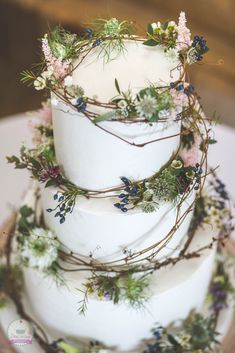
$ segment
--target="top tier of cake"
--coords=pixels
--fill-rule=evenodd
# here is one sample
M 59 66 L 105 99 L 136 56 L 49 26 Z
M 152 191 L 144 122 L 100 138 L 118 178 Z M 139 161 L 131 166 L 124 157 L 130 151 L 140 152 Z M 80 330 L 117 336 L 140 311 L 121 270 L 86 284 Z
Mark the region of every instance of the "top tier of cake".
M 60 100 L 58 104 L 53 107 L 53 122 L 55 147 L 57 160 L 69 180 L 82 187 L 95 190 L 99 190 L 120 185 L 120 176 L 132 177 L 136 179 L 142 179 L 150 176 L 162 167 L 178 149 L 180 141 L 180 123 L 175 121 L 167 122 L 159 122 L 151 124 L 143 123 L 127 123 L 111 121 L 106 121 L 99 124 L 102 129 L 96 126 L 81 113 L 77 112 Z M 73 83 L 83 87 L 86 96 L 91 97 L 96 96 L 100 102 L 108 102 L 118 94 L 115 86 L 116 78 L 122 91 L 127 92 L 129 88 L 135 94 L 144 88 L 148 87 L 152 84 L 164 86 L 179 79 L 178 61 L 169 59 L 162 46 L 152 47 L 143 45 L 142 41 L 124 40 L 124 50 L 111 60 L 107 62 L 99 54 L 100 48 L 93 48 L 78 66 L 74 62 Z M 90 111 L 101 114 L 108 110 L 95 106 L 87 106 Z M 128 143 L 141 144 L 152 140 L 160 140 L 141 147 L 134 146 Z

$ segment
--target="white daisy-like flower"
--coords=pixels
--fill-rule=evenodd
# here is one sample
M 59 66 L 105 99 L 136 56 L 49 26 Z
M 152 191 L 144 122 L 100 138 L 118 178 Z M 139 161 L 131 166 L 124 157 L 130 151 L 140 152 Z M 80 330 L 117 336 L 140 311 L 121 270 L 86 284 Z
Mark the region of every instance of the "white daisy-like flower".
M 38 76 L 34 82 L 34 86 L 36 90 L 43 90 L 46 86 L 46 79 L 44 77 L 40 76 L 39 77 Z
M 72 76 L 69 75 L 65 77 L 64 80 L 64 84 L 66 87 L 74 85 L 73 84 L 73 80 Z
M 179 51 L 178 53 L 177 49 L 173 48 L 169 48 L 166 52 L 166 57 L 167 57 L 169 61 L 173 62 L 178 61 L 179 57 Z
M 157 109 L 157 102 L 155 98 L 148 94 L 147 94 L 143 96 L 137 104 L 136 107 L 137 112 L 140 117 L 145 117 L 146 119 L 150 119 L 156 111 Z
M 34 228 L 30 233 L 29 237 L 25 241 L 23 247 L 22 245 L 22 250 L 21 254 L 23 258 L 27 260 L 29 267 L 38 269 L 42 271 L 47 270 L 58 257 L 58 251 L 60 244 L 55 238 L 55 236 L 52 231 L 41 228 Z

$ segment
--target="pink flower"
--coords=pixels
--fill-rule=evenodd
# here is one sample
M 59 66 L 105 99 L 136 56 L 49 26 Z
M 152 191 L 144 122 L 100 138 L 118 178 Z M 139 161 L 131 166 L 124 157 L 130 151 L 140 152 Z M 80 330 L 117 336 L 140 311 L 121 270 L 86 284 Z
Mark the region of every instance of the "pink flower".
M 191 33 L 189 29 L 187 28 L 186 24 L 187 20 L 186 19 L 185 12 L 181 12 L 179 17 L 178 26 L 178 36 L 176 42 L 176 49 L 179 51 L 188 49 L 189 45 L 190 47 L 192 42 L 191 37 Z
M 36 117 L 39 121 L 40 119 L 41 124 L 48 126 L 50 126 L 52 123 L 52 111 L 50 103 L 47 101 L 42 103 L 42 108 L 41 108 L 34 113 L 35 119 Z
M 184 150 L 182 156 L 182 158 L 184 162 L 184 166 L 186 167 L 191 166 L 195 166 L 198 161 L 199 157 L 199 150 L 201 142 L 201 140 L 200 136 L 196 135 L 194 135 L 194 137 L 195 141 L 192 147 L 188 150 Z
M 48 71 L 53 73 L 52 74 L 57 78 L 62 78 L 66 76 L 68 72 L 69 66 L 69 62 L 66 60 L 64 60 L 64 61 L 55 57 L 54 57 L 48 42 L 47 36 L 46 34 L 42 40 L 42 51 L 43 51 L 47 66 Z
M 42 135 L 37 127 L 41 125 L 45 126 L 46 127 L 50 127 L 52 124 L 52 114 L 51 105 L 49 101 L 47 101 L 42 103 L 42 108 L 30 114 L 32 115 L 34 119 L 29 121 L 28 125 L 30 130 L 32 133 L 32 140 L 35 145 L 38 145 L 44 142 L 42 140 Z

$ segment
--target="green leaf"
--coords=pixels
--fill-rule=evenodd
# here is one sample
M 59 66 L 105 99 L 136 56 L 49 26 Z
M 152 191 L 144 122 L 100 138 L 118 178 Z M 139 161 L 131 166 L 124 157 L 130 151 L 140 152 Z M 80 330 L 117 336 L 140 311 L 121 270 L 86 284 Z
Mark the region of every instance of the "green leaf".
M 31 157 L 27 160 L 30 161 L 28 162 L 32 164 L 34 168 L 39 170 L 40 168 L 41 170 L 41 164 L 35 159 Z
M 81 350 L 80 349 L 69 344 L 63 341 L 62 341 L 58 343 L 58 347 L 62 349 L 65 353 L 81 353 Z
M 116 117 L 116 113 L 114 112 L 110 112 L 112 111 L 108 112 L 104 114 L 100 115 L 96 118 L 93 121 L 94 124 L 96 124 L 103 121 L 107 121 L 111 120 Z
M 144 42 L 143 43 L 144 45 L 149 46 L 157 46 L 159 43 L 155 40 L 153 39 L 149 39 Z
M 115 77 L 115 86 L 119 94 L 121 94 L 121 91 L 117 80 Z
M 20 162 L 19 158 L 13 155 L 14 156 L 7 156 L 6 158 L 8 163 L 16 163 L 16 164 Z
M 209 138 L 208 141 L 209 144 L 216 144 L 217 142 L 217 140 Z
M 51 179 L 47 181 L 45 187 L 46 188 L 51 186 L 55 186 L 58 185 L 57 181 L 55 179 Z
M 151 122 L 157 122 L 159 120 L 159 116 L 157 111 L 155 114 L 154 113 L 150 119 L 147 119 Z
M 26 218 L 30 216 L 34 213 L 32 209 L 33 208 L 31 208 L 26 205 L 24 205 L 24 206 L 20 208 L 20 214 L 24 217 Z
M 147 33 L 150 33 L 148 34 L 153 35 L 153 29 L 151 24 L 148 24 L 147 29 Z
M 27 164 L 23 163 L 19 164 L 16 164 L 15 169 L 23 169 L 27 168 Z
M 177 347 L 181 346 L 177 340 L 175 339 L 173 335 L 169 334 L 168 333 L 167 337 L 169 341 L 173 346 Z
M 166 30 L 168 26 L 169 22 L 170 21 L 166 21 L 162 26 L 163 30 Z

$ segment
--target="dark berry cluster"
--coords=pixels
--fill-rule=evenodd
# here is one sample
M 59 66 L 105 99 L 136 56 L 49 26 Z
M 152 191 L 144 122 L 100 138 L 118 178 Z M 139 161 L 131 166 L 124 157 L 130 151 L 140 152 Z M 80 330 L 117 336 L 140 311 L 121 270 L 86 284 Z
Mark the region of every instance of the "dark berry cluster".
M 84 29 L 85 35 L 88 39 L 90 39 L 94 37 L 94 33 L 92 29 L 90 28 L 86 28 Z
M 216 178 L 215 181 L 216 185 L 214 185 L 215 189 L 216 192 L 218 193 L 222 200 L 227 200 L 225 201 L 229 200 L 229 198 L 228 193 L 227 193 L 225 184 L 223 182 L 222 183 L 220 179 Z
M 192 45 L 193 49 L 194 47 L 196 51 L 195 54 L 195 59 L 198 61 L 202 60 L 203 56 L 209 49 L 206 44 L 206 40 L 201 36 L 196 35 L 193 40 Z
M 210 309 L 216 312 L 217 312 L 227 307 L 227 293 L 223 287 L 223 283 L 218 281 L 216 281 L 211 283 L 210 291 L 210 295 L 211 293 L 213 299 L 213 303 Z
M 196 163 L 195 167 L 193 169 L 194 174 L 196 183 L 195 184 L 194 189 L 197 190 L 200 188 L 201 180 L 201 176 L 203 172 L 203 171 L 199 163 Z
M 158 353 L 162 352 L 161 346 L 162 330 L 161 328 L 158 328 L 153 331 L 153 335 L 155 340 L 155 342 L 151 344 L 148 344 L 147 347 L 143 353 Z
M 125 177 L 121 177 L 122 182 L 124 183 L 125 187 L 124 189 L 125 193 L 123 192 L 118 196 L 120 200 L 120 202 L 114 204 L 114 206 L 121 210 L 123 212 L 127 212 L 128 210 L 127 206 L 131 203 L 132 203 L 134 197 L 135 198 L 137 196 L 138 192 L 138 187 L 137 185 L 133 185 L 130 180 Z
M 76 103 L 75 105 L 78 112 L 83 112 L 85 111 L 87 106 L 86 102 L 85 102 L 83 97 L 79 97 L 78 99 L 77 97 Z
M 56 211 L 54 217 L 58 217 L 60 220 L 60 224 L 64 223 L 66 218 L 66 216 L 68 213 L 72 213 L 75 203 L 76 197 L 74 194 L 70 194 L 70 193 L 66 195 L 66 192 L 65 194 L 58 192 L 53 196 L 54 200 L 58 202 L 58 204 L 54 209 L 50 208 L 46 209 L 48 210 L 46 211 L 50 213 Z
M 178 91 L 182 91 L 186 94 L 189 95 L 193 93 L 194 91 L 194 87 L 192 85 L 188 85 L 186 88 L 183 83 L 179 83 L 171 82 L 170 85 L 171 88 L 174 88 Z
M 93 42 L 92 46 L 95 47 L 99 46 L 102 42 L 102 40 L 98 38 L 99 39 L 97 39 Z

